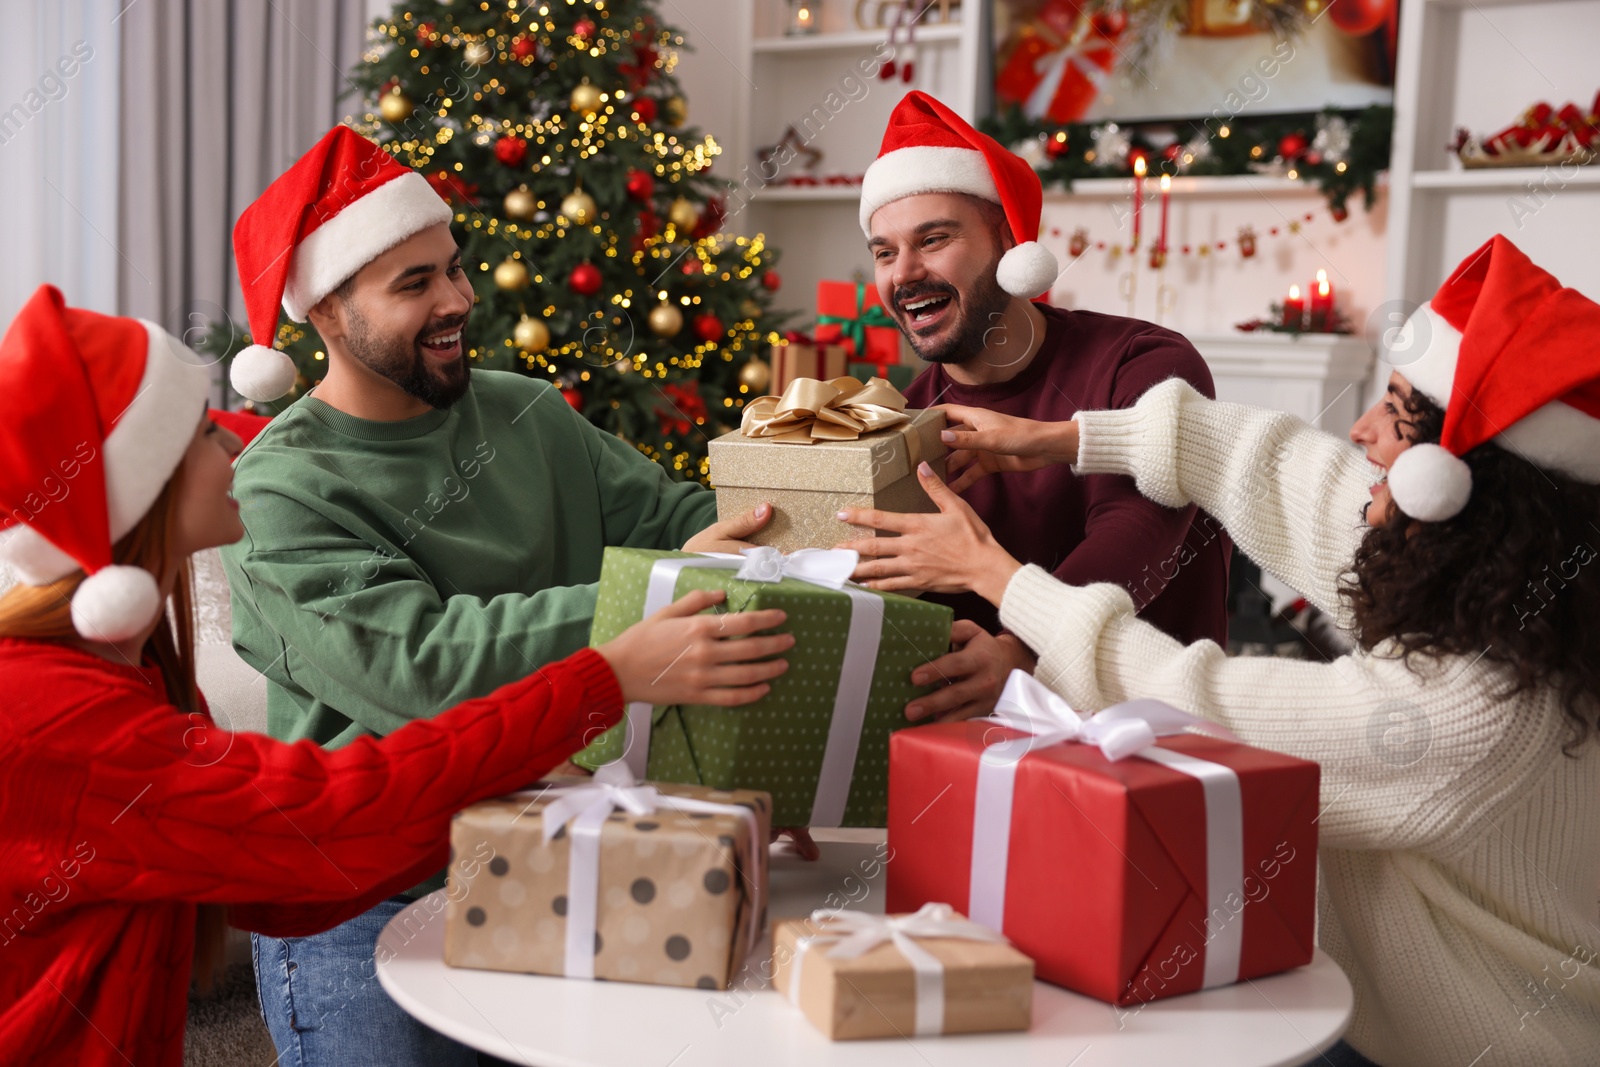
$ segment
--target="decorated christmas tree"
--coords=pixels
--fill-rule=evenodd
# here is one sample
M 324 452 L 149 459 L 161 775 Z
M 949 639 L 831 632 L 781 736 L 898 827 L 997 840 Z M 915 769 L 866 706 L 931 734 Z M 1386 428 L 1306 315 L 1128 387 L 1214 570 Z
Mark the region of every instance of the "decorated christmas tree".
M 366 108 L 350 124 L 425 176 L 456 211 L 453 227 L 478 298 L 466 332 L 468 357 L 477 366 L 551 379 L 575 408 L 600 427 L 627 439 L 678 477 L 704 480 L 707 439 L 738 424 L 743 404 L 767 385 L 763 338 L 776 324 L 765 319 L 778 276 L 763 238 L 722 235 L 726 184 L 709 173 L 720 147 L 688 124 L 687 105 L 672 74 L 684 37 L 659 21 L 653 0 L 495 0 L 412 0 L 373 27 L 370 44 L 351 80 L 366 94 Z M 294 398 L 319 380 L 326 355 L 312 327 L 284 322 L 275 341 L 301 369 Z

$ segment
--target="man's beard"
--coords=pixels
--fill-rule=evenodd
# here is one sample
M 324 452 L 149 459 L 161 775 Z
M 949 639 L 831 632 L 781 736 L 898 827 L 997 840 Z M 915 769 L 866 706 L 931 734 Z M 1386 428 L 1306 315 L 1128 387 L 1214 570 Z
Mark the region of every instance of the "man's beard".
M 431 322 L 421 333 L 410 339 L 380 337 L 354 304 L 346 304 L 350 319 L 346 345 L 352 356 L 370 370 L 394 383 L 407 394 L 437 409 L 448 409 L 464 395 L 470 383 L 470 367 L 464 353 L 455 361 L 433 369 L 421 347 L 421 338 L 465 326 L 468 315 Z
M 918 357 L 926 362 L 959 365 L 969 362 L 984 354 L 987 334 L 998 325 L 1013 298 L 998 285 L 994 269 L 985 269 L 969 293 L 963 294 L 947 283 L 930 281 L 901 287 L 892 294 L 897 314 L 905 302 L 932 295 L 949 295 L 959 316 L 956 331 L 945 340 L 923 341 L 916 336 L 908 315 L 901 320 L 900 327 Z

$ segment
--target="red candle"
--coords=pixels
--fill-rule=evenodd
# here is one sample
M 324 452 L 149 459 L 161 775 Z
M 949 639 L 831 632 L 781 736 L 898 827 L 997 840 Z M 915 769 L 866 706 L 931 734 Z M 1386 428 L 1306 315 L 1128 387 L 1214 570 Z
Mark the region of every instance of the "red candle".
M 1134 166 L 1133 207 L 1133 237 L 1132 244 L 1135 249 L 1139 246 L 1141 233 L 1141 213 L 1143 194 L 1143 184 L 1146 171 L 1146 166 L 1144 156 L 1140 155 L 1135 158 Z
M 1163 174 L 1160 179 L 1161 201 L 1161 213 L 1159 241 L 1158 246 L 1163 254 L 1166 252 L 1168 239 L 1168 222 L 1171 180 L 1170 175 Z
M 1326 269 L 1318 269 L 1315 283 L 1310 294 L 1311 328 L 1325 333 L 1331 329 L 1333 321 L 1333 299 L 1331 286 L 1327 278 Z
M 1283 305 L 1283 320 L 1282 325 L 1287 329 L 1298 330 L 1303 328 L 1305 307 L 1301 295 L 1301 291 L 1299 285 L 1291 285 L 1288 296 Z

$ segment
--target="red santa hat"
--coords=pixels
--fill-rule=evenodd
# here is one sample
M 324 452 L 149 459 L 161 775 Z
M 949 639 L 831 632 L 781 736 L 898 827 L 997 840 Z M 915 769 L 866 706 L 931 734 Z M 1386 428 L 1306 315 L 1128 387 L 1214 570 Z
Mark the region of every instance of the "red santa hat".
M 1002 255 L 997 271 L 997 283 L 1009 294 L 1030 299 L 1046 293 L 1060 273 L 1056 257 L 1037 241 L 1043 196 L 1039 177 L 1028 163 L 970 125 L 938 100 L 920 91 L 910 91 L 897 105 L 891 115 L 877 159 L 868 167 L 862 183 L 860 221 L 863 231 L 871 237 L 870 219 L 879 208 L 901 198 L 928 193 L 964 193 L 1001 206 L 1016 244 Z
M 136 635 L 158 617 L 163 605 L 155 577 L 139 567 L 112 564 L 113 545 L 142 519 L 181 462 L 206 404 L 210 379 L 199 358 L 154 323 L 68 308 L 59 290 L 45 284 L 30 298 L 0 341 L 0 558 L 10 564 L 24 584 L 41 586 L 83 570 L 88 576 L 72 596 L 71 615 L 78 634 L 95 640 L 119 641 Z
M 233 358 L 230 380 L 240 394 L 258 402 L 278 399 L 292 389 L 296 371 L 289 357 L 271 347 L 277 333 L 279 304 L 293 321 L 304 322 L 309 309 L 381 254 L 427 227 L 452 221 L 452 211 L 422 175 L 397 162 L 390 154 L 346 127 L 337 126 L 280 176 L 242 213 L 234 229 L 234 249 L 253 339 L 257 341 Z
M 1411 385 L 1445 410 L 1441 441 L 1407 448 L 1392 466 L 1387 480 L 1392 498 L 1405 514 L 1424 521 L 1442 521 L 1456 515 L 1471 497 L 1471 470 L 1459 457 L 1489 441 L 1540 466 L 1595 485 L 1600 479 L 1600 306 L 1539 268 L 1507 238 L 1497 235 L 1464 261 L 1428 303 L 1411 316 L 1384 357 Z

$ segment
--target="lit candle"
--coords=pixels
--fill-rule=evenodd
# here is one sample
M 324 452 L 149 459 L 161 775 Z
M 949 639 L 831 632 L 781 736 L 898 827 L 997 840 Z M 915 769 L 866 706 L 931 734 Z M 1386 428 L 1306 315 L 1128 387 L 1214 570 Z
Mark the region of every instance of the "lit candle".
M 1316 277 L 1316 282 L 1310 294 L 1311 326 L 1313 330 L 1326 332 L 1331 329 L 1333 321 L 1333 301 L 1332 290 L 1325 269 L 1318 269 Z
M 1141 233 L 1141 214 L 1143 194 L 1143 184 L 1146 171 L 1145 157 L 1141 154 L 1135 157 L 1134 166 L 1133 207 L 1133 238 L 1132 243 L 1135 250 L 1139 246 Z
M 1171 183 L 1171 175 L 1163 174 L 1160 179 L 1161 203 L 1161 213 L 1159 246 L 1163 254 L 1167 251 L 1168 231 L 1168 219 Z
M 1303 330 L 1305 306 L 1301 296 L 1301 288 L 1297 285 L 1291 285 L 1288 296 L 1283 305 L 1283 327 L 1292 330 Z

